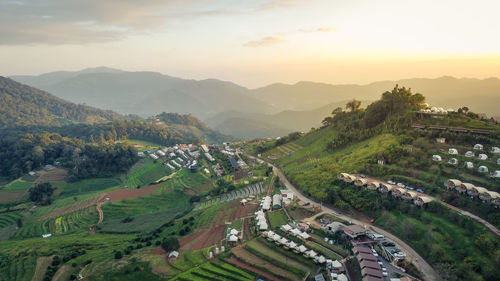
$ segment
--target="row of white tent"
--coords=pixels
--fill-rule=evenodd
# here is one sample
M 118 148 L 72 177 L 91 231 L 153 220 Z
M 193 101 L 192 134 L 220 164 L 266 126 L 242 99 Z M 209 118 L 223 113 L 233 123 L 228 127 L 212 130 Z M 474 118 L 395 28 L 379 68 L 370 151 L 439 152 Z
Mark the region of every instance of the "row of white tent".
M 255 216 L 257 228 L 262 231 L 264 231 L 268 229 L 268 226 L 267 221 L 265 215 L 265 214 L 262 210 L 258 210 L 260 211 L 255 212 Z
M 270 196 L 265 196 L 261 201 L 261 206 L 262 210 L 267 211 L 271 209 L 272 200 Z
M 490 169 L 486 166 L 482 165 L 480 165 L 477 170 L 481 173 L 488 173 Z M 470 161 L 466 161 L 465 163 L 464 161 L 464 167 L 468 169 L 473 169 L 474 167 L 474 163 Z M 448 160 L 448 164 L 453 165 L 458 165 L 459 162 L 457 158 L 451 158 Z M 432 160 L 436 162 L 440 162 L 444 159 L 439 155 L 432 155 Z M 492 177 L 496 178 L 500 178 L 500 170 L 495 170 L 492 175 Z M 480 158 L 480 160 L 486 160 L 487 156 L 485 155 L 486 158 Z M 500 165 L 500 157 L 497 162 L 498 165 Z M 483 155 L 485 154 L 481 154 L 479 155 Z
M 448 154 L 453 155 L 457 155 L 459 154 L 457 149 L 453 148 L 451 148 L 448 150 Z M 488 155 L 483 153 L 479 153 L 481 154 L 478 154 L 478 159 L 481 160 L 488 160 Z M 468 151 L 463 155 L 466 157 L 471 158 L 475 156 L 474 152 L 472 151 Z
M 303 232 L 298 229 L 293 227 L 288 224 L 285 224 L 280 227 L 281 230 L 294 236 L 301 239 L 306 240 L 310 238 L 310 236 L 307 232 Z
M 298 254 L 302 254 L 303 256 L 311 259 L 315 262 L 320 264 L 324 264 L 327 260 L 323 255 L 318 255 L 314 250 L 310 250 L 306 247 L 304 245 L 300 245 L 281 236 L 277 234 L 272 231 L 264 231 L 261 235 L 274 243 L 279 246 L 283 246 L 286 249 L 290 249 L 294 252 Z

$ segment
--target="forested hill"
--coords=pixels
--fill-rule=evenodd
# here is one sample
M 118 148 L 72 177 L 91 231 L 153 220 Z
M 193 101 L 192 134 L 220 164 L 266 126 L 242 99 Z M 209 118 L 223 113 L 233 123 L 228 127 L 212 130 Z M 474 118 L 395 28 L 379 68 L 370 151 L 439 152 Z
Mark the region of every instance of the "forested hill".
M 211 129 L 202 121 L 193 115 L 189 114 L 167 113 L 164 112 L 157 115 L 153 121 L 157 125 L 161 127 L 165 127 L 175 131 L 182 132 L 185 134 L 198 139 L 204 142 L 217 142 L 232 141 L 236 139 L 231 136 L 222 134 L 217 131 Z
M 66 124 L 71 122 L 88 123 L 100 123 L 112 121 L 119 118 L 118 114 L 111 111 L 102 110 L 84 105 L 78 105 L 61 99 L 49 93 L 25 85 L 4 77 L 0 77 L 0 128 L 20 126 L 39 125 L 57 125 Z

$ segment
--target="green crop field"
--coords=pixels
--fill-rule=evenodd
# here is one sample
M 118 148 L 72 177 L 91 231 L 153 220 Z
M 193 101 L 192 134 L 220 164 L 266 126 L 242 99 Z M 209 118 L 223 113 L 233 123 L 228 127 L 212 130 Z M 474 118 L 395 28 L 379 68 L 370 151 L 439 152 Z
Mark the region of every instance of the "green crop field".
M 279 228 L 280 226 L 288 223 L 288 219 L 284 211 L 283 210 L 279 210 L 277 211 L 267 212 L 267 215 L 272 229 L 273 228 Z
M 87 229 L 92 226 L 93 226 L 97 223 L 99 219 L 99 215 L 95 207 L 96 206 L 93 206 L 77 211 L 65 216 L 57 218 L 55 221 L 55 234 L 60 234 L 69 232 L 74 231 L 80 229 Z
M 18 180 L 13 181 L 10 183 L 4 188 L 2 188 L 2 190 L 7 191 L 20 191 L 27 190 L 31 187 L 33 183 L 29 182 L 27 182 L 21 179 L 16 179 Z
M 109 232 L 142 232 L 152 230 L 173 219 L 178 214 L 190 210 L 189 197 L 181 193 L 161 193 L 161 194 L 142 197 L 134 199 L 126 199 L 121 201 L 113 202 L 102 205 L 102 209 L 104 214 L 104 220 L 103 224 L 99 226 L 102 231 Z M 129 222 L 121 222 L 128 217 L 133 220 Z
M 138 186 L 144 186 L 153 183 L 159 179 L 165 177 L 173 172 L 168 167 L 164 166 L 158 160 L 156 163 L 152 160 L 147 158 L 142 159 L 130 169 L 130 171 L 124 177 L 124 185 L 128 187 L 134 188 Z
M 20 220 L 24 219 L 24 215 L 20 212 L 11 212 L 7 213 L 4 213 L 0 214 L 0 229 L 4 227 L 12 225 L 17 223 L 18 220 Z
M 212 181 L 209 177 L 199 170 L 195 172 L 191 172 L 187 169 L 181 169 L 170 179 L 167 185 L 163 189 L 173 190 L 180 191 L 185 191 L 183 190 L 203 185 L 208 184 Z
M 202 266 L 192 267 L 187 271 L 174 277 L 173 280 L 191 280 L 195 281 L 202 280 L 226 280 L 237 281 L 254 280 L 255 276 L 232 265 L 221 261 L 216 262 L 207 262 L 201 265 Z
M 32 277 L 35 271 L 36 265 L 36 258 L 32 257 L 25 257 L 12 263 L 9 263 L 8 266 L 0 267 L 0 280 L 4 280 L 6 281 L 10 280 L 23 281 L 28 281 L 32 280 Z
M 53 182 L 52 185 L 57 188 L 62 190 L 59 196 L 63 197 L 68 196 L 73 196 L 92 192 L 101 191 L 114 187 L 119 187 L 121 184 L 121 180 L 115 176 L 111 178 L 99 178 L 87 179 L 75 182 Z

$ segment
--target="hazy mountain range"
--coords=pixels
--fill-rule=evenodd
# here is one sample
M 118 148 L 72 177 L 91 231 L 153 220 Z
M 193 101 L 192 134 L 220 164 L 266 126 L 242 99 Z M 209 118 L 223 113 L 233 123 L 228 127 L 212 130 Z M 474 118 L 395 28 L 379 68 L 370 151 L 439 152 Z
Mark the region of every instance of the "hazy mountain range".
M 251 138 L 269 136 L 274 137 L 293 131 L 302 131 L 320 125 L 321 120 L 335 108 L 344 104 L 348 100 L 354 98 L 366 101 L 378 99 L 384 91 L 392 89 L 396 84 L 407 87 L 426 96 L 429 104 L 449 108 L 467 106 L 473 111 L 491 116 L 499 116 L 498 104 L 500 104 L 500 79 L 495 78 L 481 79 L 442 77 L 433 79 L 423 78 L 376 82 L 364 85 L 347 84 L 343 85 L 309 82 L 299 82 L 292 85 L 279 83 L 255 89 L 249 89 L 230 82 L 213 79 L 201 80 L 190 80 L 173 77 L 154 72 L 129 72 L 103 67 L 98 67 L 75 72 L 60 71 L 34 76 L 11 76 L 12 79 L 49 92 L 57 96 L 76 103 L 83 103 L 100 108 L 109 109 L 124 114 L 137 114 L 144 117 L 152 116 L 161 112 L 190 113 L 206 121 L 209 126 L 224 133 L 244 138 Z

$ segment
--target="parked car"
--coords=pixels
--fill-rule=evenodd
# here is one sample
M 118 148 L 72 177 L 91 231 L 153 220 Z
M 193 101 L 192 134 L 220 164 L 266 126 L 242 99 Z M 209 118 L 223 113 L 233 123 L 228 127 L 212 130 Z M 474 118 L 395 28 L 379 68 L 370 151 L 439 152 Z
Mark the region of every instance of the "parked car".
M 379 261 L 378 260 L 378 264 L 381 266 L 383 266 L 383 262 Z
M 420 193 L 425 193 L 424 190 L 420 189 L 415 190 Z
M 387 242 L 383 242 L 382 245 L 386 247 L 393 247 L 396 245 L 394 243 L 386 241 Z
M 366 178 L 366 175 L 362 174 L 358 175 L 362 178 Z
M 407 185 L 406 187 L 407 188 L 405 189 L 412 190 L 416 189 L 412 187 Z
M 405 188 L 405 184 L 401 183 L 397 183 L 397 186 L 400 187 Z
M 385 271 L 386 272 L 382 272 L 382 275 L 385 277 L 389 276 L 387 275 L 389 274 Z
M 386 182 L 390 183 L 388 184 L 396 184 L 394 181 L 390 180 Z
M 310 204 L 310 202 L 306 202 L 302 205 L 305 206 L 309 206 Z

